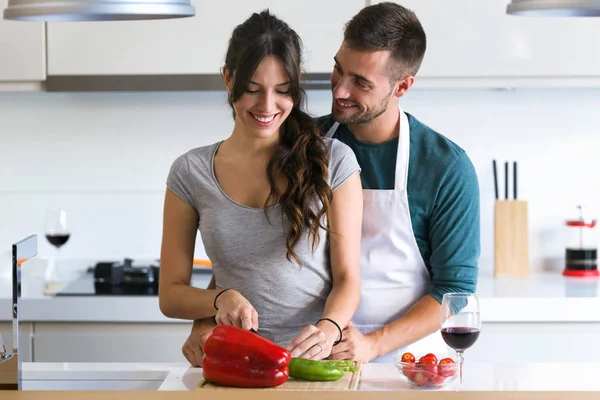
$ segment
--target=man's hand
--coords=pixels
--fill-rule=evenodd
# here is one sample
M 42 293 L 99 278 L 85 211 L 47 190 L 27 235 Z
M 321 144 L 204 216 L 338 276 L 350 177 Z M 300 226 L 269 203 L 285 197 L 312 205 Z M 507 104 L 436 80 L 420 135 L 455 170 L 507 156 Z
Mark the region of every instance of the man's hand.
M 343 331 L 343 340 L 337 345 L 333 347 L 329 359 L 334 360 L 351 360 L 365 362 L 369 362 L 377 357 L 376 350 L 376 337 L 369 335 L 364 335 L 354 327 L 351 321 Z
M 213 317 L 200 320 L 195 320 L 190 334 L 182 348 L 182 352 L 185 357 L 193 367 L 201 367 L 204 354 L 203 347 L 206 340 L 211 335 L 216 324 Z

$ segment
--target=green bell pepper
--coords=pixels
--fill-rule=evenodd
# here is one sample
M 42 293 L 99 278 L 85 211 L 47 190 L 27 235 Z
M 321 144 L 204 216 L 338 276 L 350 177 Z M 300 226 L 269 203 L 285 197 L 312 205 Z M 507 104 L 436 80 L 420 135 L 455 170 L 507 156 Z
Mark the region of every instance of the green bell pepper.
M 336 364 L 300 358 L 292 358 L 288 366 L 289 370 L 289 376 L 298 379 L 309 381 L 336 381 L 343 377 L 346 371 L 343 368 L 336 366 Z

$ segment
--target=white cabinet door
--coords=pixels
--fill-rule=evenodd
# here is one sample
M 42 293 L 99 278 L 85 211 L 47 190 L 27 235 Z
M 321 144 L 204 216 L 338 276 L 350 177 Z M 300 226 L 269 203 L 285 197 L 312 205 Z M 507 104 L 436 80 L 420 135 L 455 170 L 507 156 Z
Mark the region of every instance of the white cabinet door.
M 22 361 L 27 362 L 32 362 L 33 324 L 29 323 L 21 323 L 20 332 L 20 356 Z M 12 322 L 0 322 L 0 332 L 7 351 L 12 354 L 13 344 L 13 337 Z
M 600 347 L 596 344 L 600 335 L 600 323 L 483 323 L 481 333 L 476 343 L 469 349 L 465 351 L 465 362 L 532 363 L 564 362 L 571 363 L 584 363 L 600 359 Z
M 542 84 L 557 83 L 568 86 L 567 78 L 572 82 L 592 78 L 600 78 L 600 55 L 598 51 L 600 36 L 600 25 L 595 18 L 536 18 L 511 16 L 506 14 L 507 0 L 456 0 L 452 1 L 432 0 L 399 0 L 398 3 L 414 11 L 424 27 L 427 37 L 427 52 L 415 84 L 447 80 L 453 80 L 453 86 L 464 84 L 466 80 L 487 82 L 503 78 L 505 82 L 538 81 Z
M 263 0 L 209 1 L 191 0 L 197 12 L 195 17 L 180 19 L 153 21 L 139 21 L 60 23 L 48 23 L 48 75 L 134 75 L 193 74 L 218 74 L 223 64 L 229 38 L 235 26 L 241 23 L 254 12 L 260 11 L 268 7 L 298 32 L 307 48 L 305 71 L 310 72 L 331 72 L 333 63 L 332 59 L 341 42 L 344 23 L 366 4 L 364 0 L 302 0 Z
M 130 323 L 35 323 L 34 352 L 35 362 L 146 362 L 150 363 L 177 362 L 187 362 L 180 349 L 191 331 L 191 323 L 140 324 Z
M 45 80 L 46 62 L 45 30 L 44 23 L 15 21 L 4 20 L 0 18 L 0 82 L 8 82 L 41 81 Z M 0 13 L 6 8 L 8 0 L 0 0 Z

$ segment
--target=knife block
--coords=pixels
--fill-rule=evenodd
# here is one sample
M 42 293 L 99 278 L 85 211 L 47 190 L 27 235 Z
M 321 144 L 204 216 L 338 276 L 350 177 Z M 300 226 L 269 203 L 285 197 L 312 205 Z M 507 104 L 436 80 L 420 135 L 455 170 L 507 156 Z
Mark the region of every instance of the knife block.
M 19 371 L 18 354 L 14 354 L 9 358 L 4 360 L 0 360 L 0 390 L 18 390 L 19 376 Z
M 526 201 L 514 200 L 496 200 L 495 205 L 494 228 L 494 277 L 501 277 L 525 278 L 529 277 L 529 255 L 528 220 L 528 204 Z

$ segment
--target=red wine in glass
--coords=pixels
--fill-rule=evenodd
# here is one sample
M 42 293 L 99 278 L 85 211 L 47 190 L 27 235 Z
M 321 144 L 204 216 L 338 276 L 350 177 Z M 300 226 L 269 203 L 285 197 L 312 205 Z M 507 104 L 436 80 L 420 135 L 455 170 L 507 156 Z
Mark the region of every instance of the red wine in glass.
M 56 248 L 54 256 L 49 259 L 46 271 L 46 287 L 47 291 L 51 291 L 52 287 L 59 283 L 58 272 L 56 266 L 56 259 L 60 249 L 67 243 L 71 235 L 71 234 L 67 226 L 67 216 L 65 210 L 47 210 L 45 216 L 44 226 L 45 232 L 45 236 L 49 243 Z
M 480 330 L 476 328 L 464 327 L 446 327 L 441 330 L 442 337 L 446 344 L 452 348 L 456 351 L 463 351 L 471 347 L 475 343 L 479 336 Z
M 460 385 L 462 389 L 463 377 L 463 365 L 464 361 L 463 354 L 465 350 L 473 346 L 480 334 L 481 324 L 479 305 L 479 300 L 475 294 L 465 293 L 448 293 L 443 295 L 442 304 L 440 310 L 441 335 L 446 344 L 456 351 L 457 361 L 459 363 Z
M 57 248 L 59 248 L 65 244 L 68 240 L 70 236 L 70 234 L 66 233 L 68 234 L 46 234 L 45 236 L 49 243 Z

